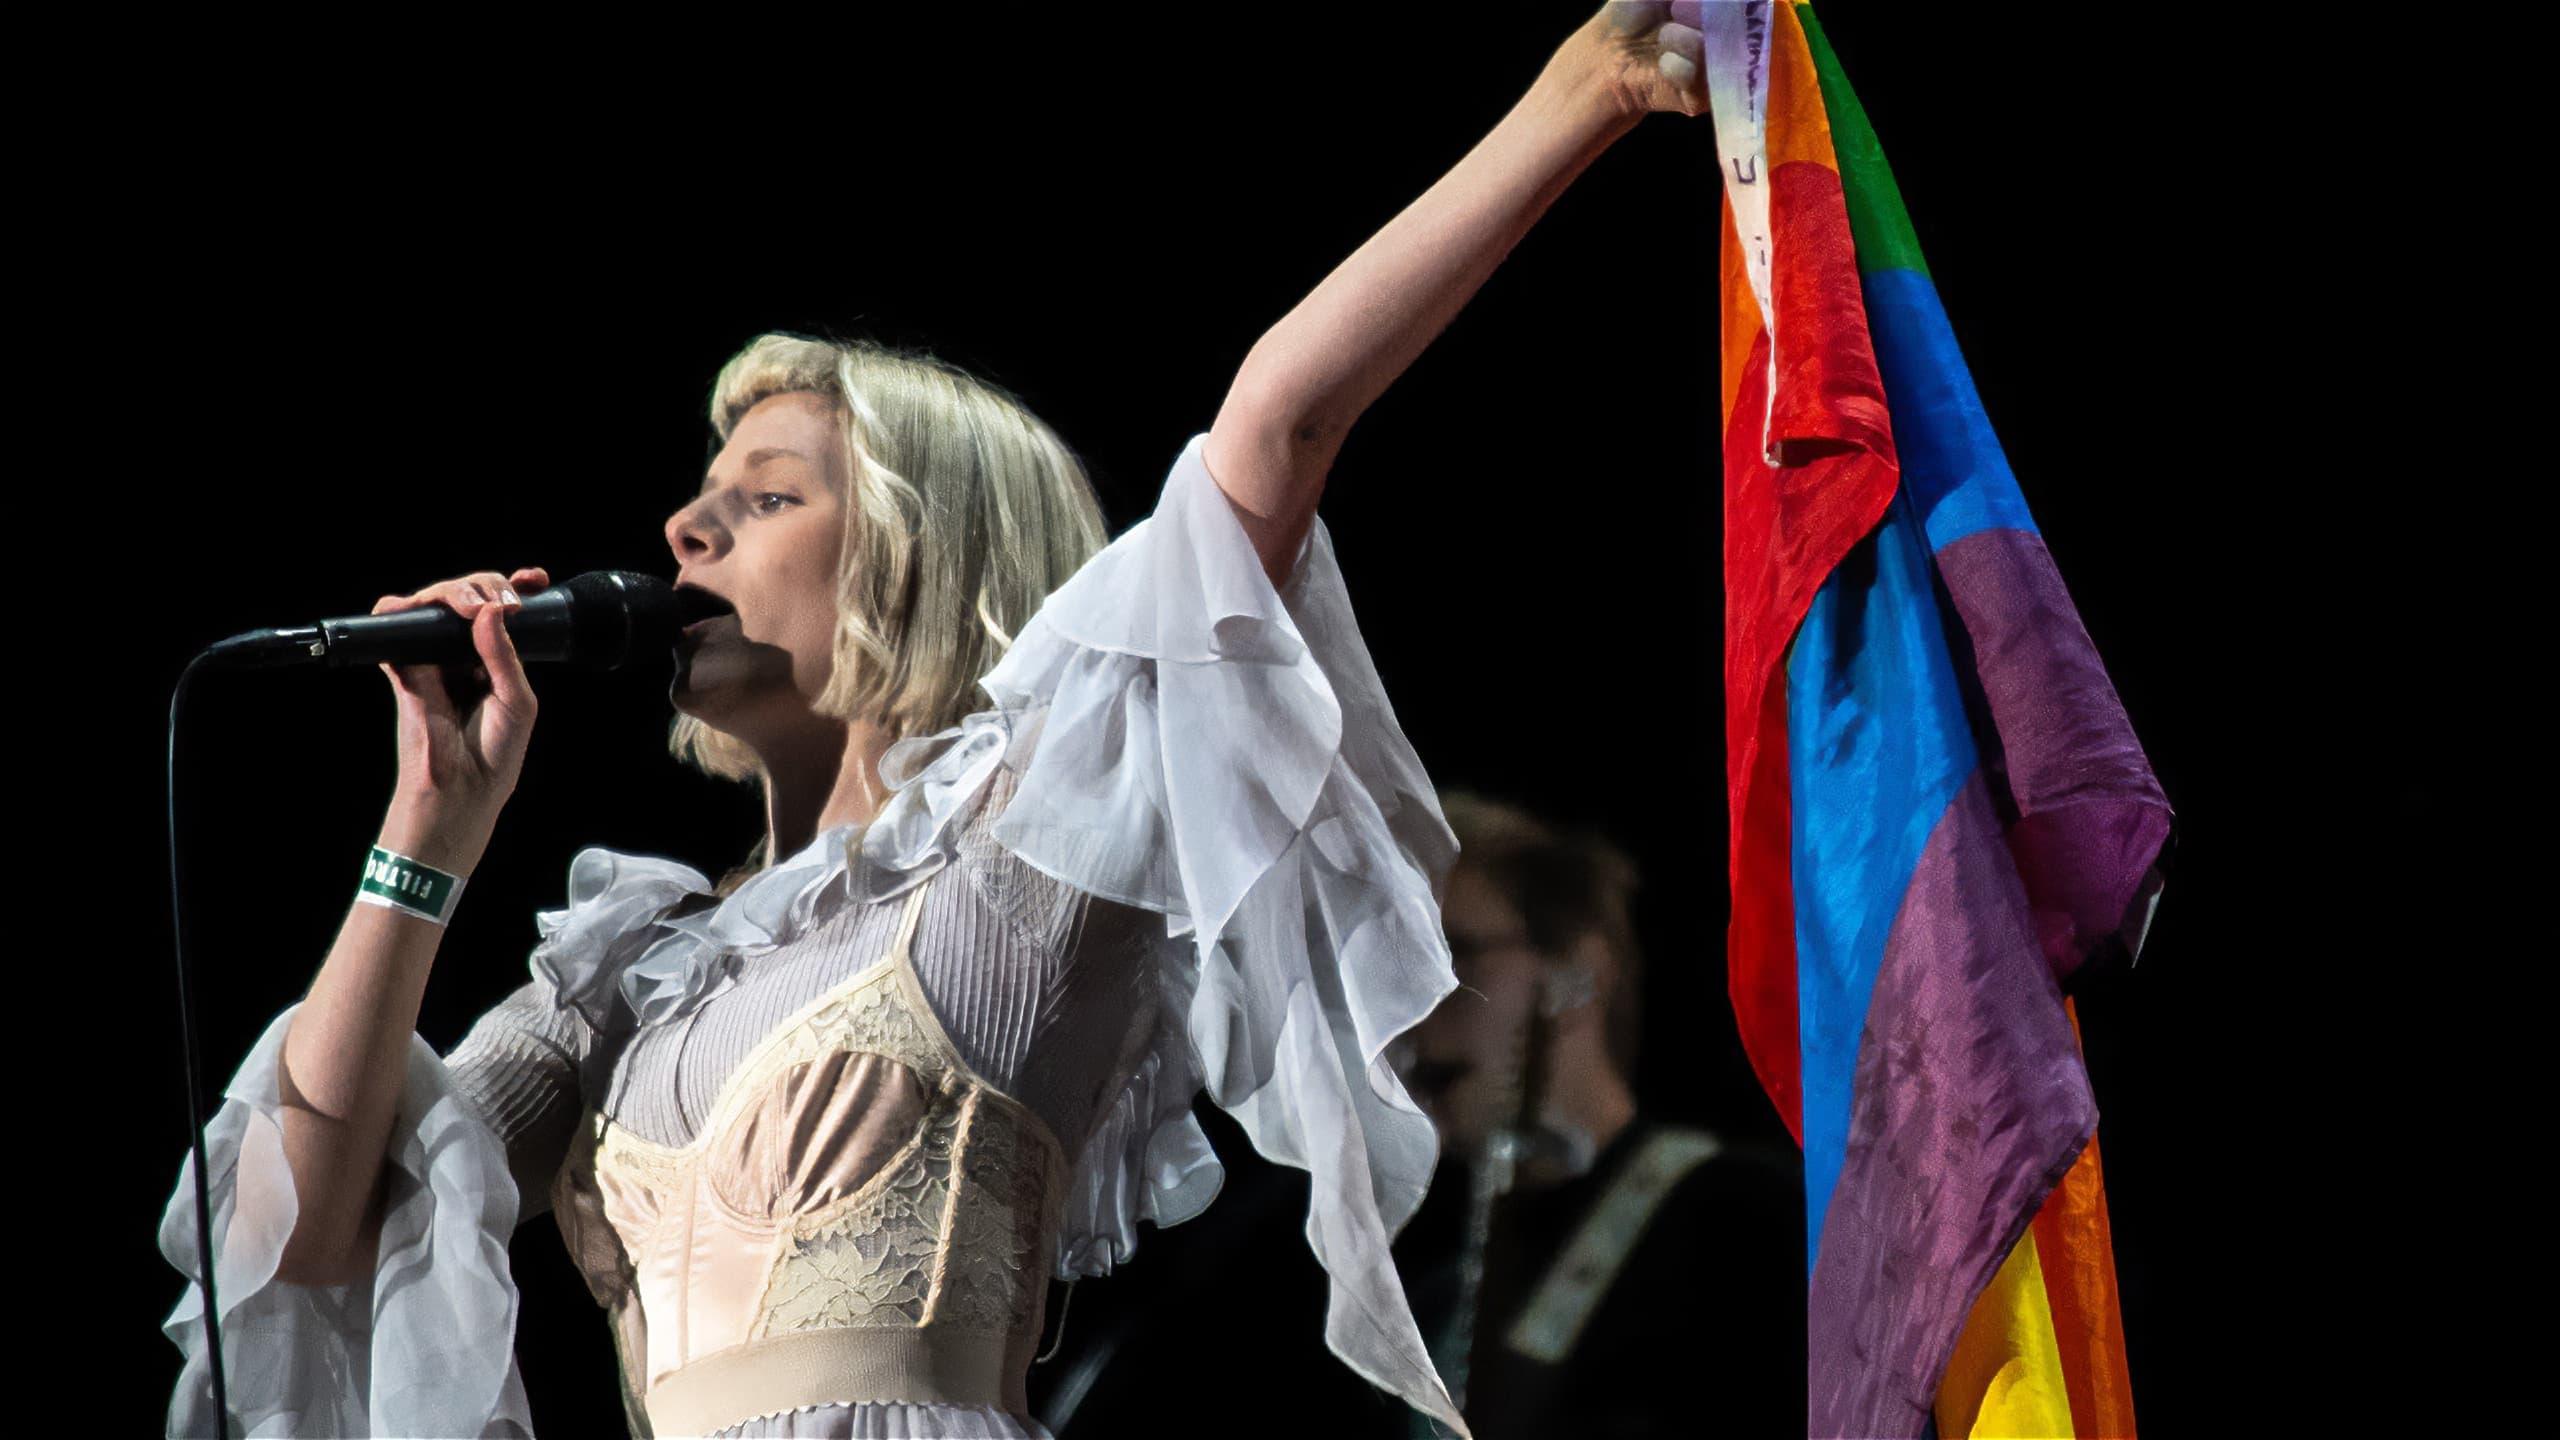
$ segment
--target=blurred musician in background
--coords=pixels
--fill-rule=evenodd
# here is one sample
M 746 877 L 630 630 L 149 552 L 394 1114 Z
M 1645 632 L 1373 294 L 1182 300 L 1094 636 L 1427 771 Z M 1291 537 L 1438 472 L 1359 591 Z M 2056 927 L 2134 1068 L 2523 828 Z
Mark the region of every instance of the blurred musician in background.
M 1461 988 L 1394 1053 L 1411 1093 L 1439 1125 L 1444 1153 L 1421 1210 L 1393 1246 L 1419 1322 L 1476 1436 L 1802 1435 L 1805 1388 L 1804 1219 L 1799 1156 L 1656 1118 L 1634 1086 L 1643 966 L 1630 911 L 1639 876 L 1625 853 L 1600 835 L 1555 828 L 1520 809 L 1461 789 L 1440 796 L 1461 848 L 1441 909 Z M 1034 1368 L 1034 1405 L 1061 1439 L 1176 1433 L 1198 1413 L 1164 1377 L 1183 1374 L 1202 1390 L 1251 1385 L 1255 1435 L 1429 1436 L 1429 1422 L 1348 1379 L 1316 1337 L 1326 1289 L 1305 1251 L 1306 1177 L 1219 1140 L 1221 1154 L 1242 1154 L 1219 1201 L 1197 1220 L 1149 1235 L 1150 1254 L 1080 1305 L 1050 1360 Z M 1720 1006 L 1656 1030 L 1708 1045 L 1733 1045 L 1730 1014 Z M 1268 1296 L 1244 1334 L 1220 1295 Z

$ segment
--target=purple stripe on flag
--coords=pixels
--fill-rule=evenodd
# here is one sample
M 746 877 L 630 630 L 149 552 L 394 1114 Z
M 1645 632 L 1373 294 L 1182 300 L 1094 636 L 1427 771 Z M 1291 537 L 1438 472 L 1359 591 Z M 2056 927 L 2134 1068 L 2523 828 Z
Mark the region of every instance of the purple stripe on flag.
M 1975 665 L 2005 759 L 2006 784 L 2018 818 L 2007 836 L 2028 895 L 2040 950 L 2065 984 L 2098 951 L 2120 941 L 2129 954 L 2137 951 L 2162 879 L 2154 865 L 2171 830 L 2172 812 L 2040 534 L 1997 526 L 1966 535 L 1937 551 L 1937 565 L 1972 643 Z
M 1981 770 L 1964 783 L 1931 835 L 1898 912 L 1874 984 L 1855 1071 L 1846 1154 L 1821 1235 L 1809 1298 L 1809 1421 L 1814 1436 L 1920 1436 L 1928 1428 L 1939 1380 L 1978 1295 L 2095 1130 L 2097 1110 L 2054 975 L 2041 957 L 2020 884 Z

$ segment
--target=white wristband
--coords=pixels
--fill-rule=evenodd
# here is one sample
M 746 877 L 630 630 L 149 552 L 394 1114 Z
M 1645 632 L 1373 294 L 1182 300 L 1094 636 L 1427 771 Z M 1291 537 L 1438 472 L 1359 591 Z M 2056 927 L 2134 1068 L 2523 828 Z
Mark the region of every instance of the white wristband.
M 375 844 L 368 855 L 357 897 L 358 901 L 405 912 L 441 925 L 447 924 L 466 880 Z

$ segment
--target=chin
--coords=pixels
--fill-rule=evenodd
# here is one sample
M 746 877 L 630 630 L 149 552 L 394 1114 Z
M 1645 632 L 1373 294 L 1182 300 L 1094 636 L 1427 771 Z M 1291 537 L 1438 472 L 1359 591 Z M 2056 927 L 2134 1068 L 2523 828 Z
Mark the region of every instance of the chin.
M 717 730 L 727 731 L 730 727 L 723 722 L 730 720 L 735 707 L 719 689 L 690 684 L 687 677 L 680 673 L 671 684 L 668 693 L 669 702 L 676 712 Z
M 791 726 L 791 712 L 770 692 L 742 683 L 687 684 L 688 677 L 680 674 L 670 688 L 669 701 L 676 712 L 751 749 L 763 749 L 764 742 L 795 733 Z
M 668 696 L 678 710 L 709 722 L 734 704 L 737 675 L 734 665 L 725 665 L 718 657 L 679 654 L 670 681 Z

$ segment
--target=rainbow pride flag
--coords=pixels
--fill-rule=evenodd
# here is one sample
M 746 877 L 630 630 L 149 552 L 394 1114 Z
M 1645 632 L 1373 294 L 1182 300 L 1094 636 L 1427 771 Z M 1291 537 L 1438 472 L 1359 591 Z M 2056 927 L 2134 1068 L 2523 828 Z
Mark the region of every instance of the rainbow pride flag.
M 2068 988 L 2099 966 L 2133 963 L 2164 880 L 2174 817 L 2047 551 L 1978 399 L 1877 142 L 1809 3 L 1709 0 L 1690 11 L 1704 32 L 1727 236 L 1721 254 L 1731 998 L 1751 1063 L 1804 1149 L 1808 1223 L 1809 1429 L 1814 1436 L 2133 1435 L 2134 1426 L 2091 1093 Z

